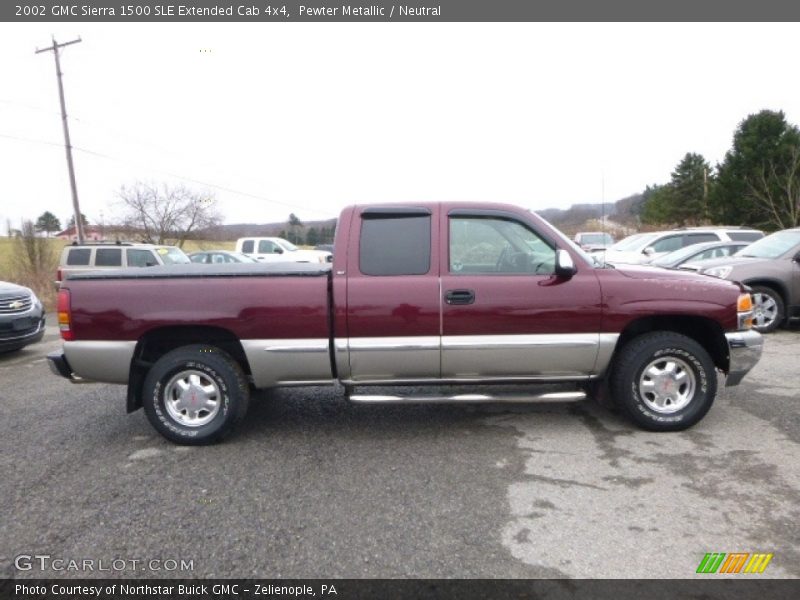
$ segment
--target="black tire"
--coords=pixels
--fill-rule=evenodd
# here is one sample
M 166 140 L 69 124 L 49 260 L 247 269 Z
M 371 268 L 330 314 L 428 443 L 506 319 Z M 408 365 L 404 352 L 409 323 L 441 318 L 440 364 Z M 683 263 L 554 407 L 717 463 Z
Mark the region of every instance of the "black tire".
M 773 331 L 782 325 L 785 319 L 785 306 L 781 295 L 775 290 L 771 288 L 763 286 L 753 286 L 752 291 L 754 303 L 754 322 L 753 329 L 762 333 L 768 333 Z
M 714 365 L 707 351 L 695 341 L 683 335 L 672 332 L 652 332 L 636 337 L 624 346 L 616 357 L 610 383 L 613 396 L 617 403 L 638 426 L 651 431 L 678 431 L 690 427 L 702 419 L 711 407 L 715 398 L 717 389 L 717 378 Z
M 227 354 L 216 347 L 204 345 L 191 345 L 176 349 L 162 356 L 148 372 L 143 388 L 143 404 L 147 417 L 156 430 L 168 439 L 179 444 L 192 445 L 202 445 L 216 442 L 229 433 L 245 416 L 249 402 L 249 389 L 247 379 L 239 365 Z M 180 392 L 183 386 L 189 386 L 182 397 L 175 399 L 175 393 Z M 201 404 L 205 399 L 216 405 L 208 410 Z

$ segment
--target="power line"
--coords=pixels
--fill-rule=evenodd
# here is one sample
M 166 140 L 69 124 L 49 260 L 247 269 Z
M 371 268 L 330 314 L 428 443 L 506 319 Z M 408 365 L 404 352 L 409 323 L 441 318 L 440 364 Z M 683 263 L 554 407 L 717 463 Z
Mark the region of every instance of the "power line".
M 43 52 L 53 52 L 55 63 L 59 94 L 66 154 L 75 220 L 75 225 L 77 234 L 78 242 L 82 244 L 84 240 L 83 224 L 81 218 L 71 147 L 65 100 L 59 56 L 59 50 L 66 46 L 81 42 L 81 38 L 60 44 L 52 36 L 52 46 L 35 50 L 36 55 Z
M 156 171 L 175 178 L 236 195 L 247 197 L 286 207 L 291 209 L 312 212 L 326 216 L 335 217 L 336 215 L 330 212 L 281 201 L 209 182 L 207 182 L 154 167 L 141 163 L 124 159 L 100 152 L 72 145 L 73 150 L 87 155 L 122 163 L 140 166 L 150 170 Z M 31 143 L 52 146 L 60 146 L 61 144 L 54 142 L 9 134 L 0 133 L 0 138 L 4 138 Z

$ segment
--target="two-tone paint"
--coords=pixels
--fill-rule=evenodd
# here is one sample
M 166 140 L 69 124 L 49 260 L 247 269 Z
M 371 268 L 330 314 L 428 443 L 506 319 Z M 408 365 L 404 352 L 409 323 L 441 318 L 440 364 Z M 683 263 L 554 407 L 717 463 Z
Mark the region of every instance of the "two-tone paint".
M 362 217 L 372 207 L 350 206 L 339 216 L 333 264 L 286 269 L 265 265 L 189 265 L 168 270 L 154 267 L 143 273 L 124 272 L 80 275 L 61 284 L 69 297 L 71 338 L 63 348 L 72 376 L 91 380 L 126 383 L 148 340 L 162 331 L 177 338 L 195 331 L 224 334 L 239 344 L 254 386 L 319 384 L 339 380 L 346 385 L 405 383 L 524 381 L 582 381 L 603 376 L 621 336 L 650 318 L 684 320 L 688 329 L 699 323 L 719 340 L 718 366 L 727 371 L 730 363 L 724 335 L 737 330 L 737 302 L 741 286 L 689 273 L 676 273 L 648 268 L 599 268 L 546 222 L 534 214 L 510 205 L 477 205 L 464 202 L 397 206 L 396 210 L 426 210 L 432 218 L 430 271 L 419 275 L 373 276 L 362 273 L 359 264 Z M 554 249 L 566 251 L 576 268 L 567 276 L 525 273 L 463 274 L 449 271 L 449 218 L 498 214 L 532 229 Z M 451 303 L 450 296 L 467 291 L 474 297 L 469 304 Z

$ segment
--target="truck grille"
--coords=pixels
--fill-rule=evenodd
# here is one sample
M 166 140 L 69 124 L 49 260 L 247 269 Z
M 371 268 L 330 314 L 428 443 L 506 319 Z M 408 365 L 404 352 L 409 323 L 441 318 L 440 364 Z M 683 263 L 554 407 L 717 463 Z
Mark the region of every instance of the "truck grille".
M 32 298 L 30 294 L 25 294 L 23 295 L 19 295 L 0 297 L 0 315 L 21 313 L 30 310 L 32 303 Z

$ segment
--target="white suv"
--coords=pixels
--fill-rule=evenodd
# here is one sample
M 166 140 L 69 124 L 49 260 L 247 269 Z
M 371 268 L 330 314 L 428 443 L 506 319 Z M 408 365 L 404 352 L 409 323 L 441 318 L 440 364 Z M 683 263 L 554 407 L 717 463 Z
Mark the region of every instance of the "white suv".
M 168 246 L 139 243 L 117 242 L 80 244 L 74 243 L 64 247 L 62 251 L 56 277 L 55 286 L 57 290 L 62 280 L 70 273 L 88 271 L 94 271 L 108 269 L 119 269 L 135 267 L 147 267 L 160 265 L 189 264 L 190 260 L 182 250 L 174 246 Z
M 740 228 L 712 227 L 702 228 L 698 227 L 666 231 L 634 234 L 609 247 L 605 250 L 594 253 L 609 263 L 640 264 L 646 264 L 658 257 L 670 252 L 692 245 L 705 242 L 728 241 L 746 241 L 751 242 L 764 237 L 763 232 L 752 229 Z

